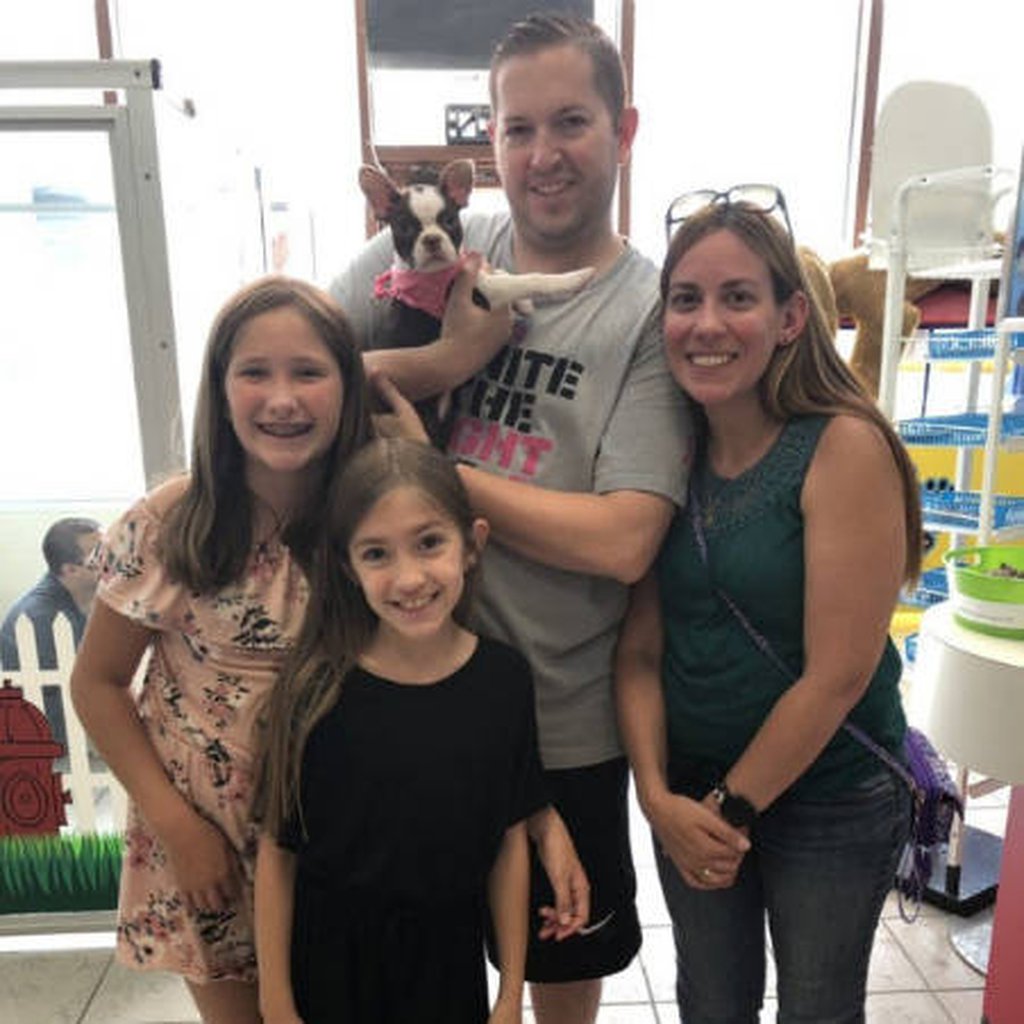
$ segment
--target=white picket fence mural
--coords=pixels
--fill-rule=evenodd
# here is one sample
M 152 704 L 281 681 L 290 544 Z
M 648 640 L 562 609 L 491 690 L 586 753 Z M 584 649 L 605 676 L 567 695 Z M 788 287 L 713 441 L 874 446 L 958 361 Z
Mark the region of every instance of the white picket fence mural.
M 55 687 L 59 691 L 66 731 L 66 743 L 69 771 L 62 776 L 63 788 L 71 793 L 71 803 L 65 807 L 68 823 L 61 831 L 85 834 L 122 831 L 125 818 L 126 798 L 123 788 L 106 767 L 90 762 L 88 740 L 72 704 L 70 693 L 70 678 L 75 652 L 70 623 L 61 613 L 54 620 L 53 631 L 58 668 L 49 670 L 39 669 L 34 630 L 31 621 L 24 615 L 16 623 L 16 638 L 20 667 L 19 671 L 2 671 L 2 679 L 21 689 L 24 698 L 45 714 L 43 687 Z

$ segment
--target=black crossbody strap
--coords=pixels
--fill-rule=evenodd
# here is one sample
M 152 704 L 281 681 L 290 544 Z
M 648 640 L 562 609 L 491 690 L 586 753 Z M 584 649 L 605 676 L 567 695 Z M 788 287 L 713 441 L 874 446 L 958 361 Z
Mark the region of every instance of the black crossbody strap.
M 694 536 L 701 560 L 717 595 L 729 609 L 750 639 L 766 658 L 790 680 L 795 681 L 799 676 L 776 652 L 768 641 L 726 592 L 714 583 L 709 561 L 707 544 L 702 522 L 702 511 L 695 487 L 691 485 L 688 498 L 690 515 Z M 850 735 L 876 756 L 904 781 L 916 798 L 918 794 L 918 787 L 908 769 L 853 722 L 844 721 L 841 726 Z

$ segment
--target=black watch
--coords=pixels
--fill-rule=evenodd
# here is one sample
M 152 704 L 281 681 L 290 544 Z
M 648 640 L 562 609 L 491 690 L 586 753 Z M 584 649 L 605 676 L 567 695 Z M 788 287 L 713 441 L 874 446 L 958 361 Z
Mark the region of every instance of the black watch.
M 731 793 L 723 779 L 712 789 L 712 795 L 719 807 L 721 815 L 725 821 L 737 828 L 747 828 L 751 826 L 758 816 L 758 812 L 751 802 L 744 797 Z

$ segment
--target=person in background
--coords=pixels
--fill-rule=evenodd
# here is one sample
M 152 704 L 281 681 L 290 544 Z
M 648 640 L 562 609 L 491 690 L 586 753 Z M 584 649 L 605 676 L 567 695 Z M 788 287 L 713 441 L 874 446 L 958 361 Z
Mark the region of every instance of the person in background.
M 309 593 L 306 580 L 333 487 L 350 456 L 371 435 L 361 360 L 344 314 L 328 296 L 304 282 L 272 276 L 248 285 L 228 300 L 210 330 L 196 408 L 190 473 L 157 487 L 110 527 L 98 555 L 99 593 L 72 674 L 72 696 L 83 725 L 130 797 L 119 903 L 117 957 L 132 968 L 172 971 L 185 978 L 205 1024 L 260 1024 L 251 900 L 257 833 L 251 814 L 257 714 L 302 623 Z M 151 653 L 137 701 L 129 688 L 145 652 Z
M 69 517 L 57 520 L 48 528 L 43 538 L 42 551 L 47 567 L 47 573 L 11 606 L 0 627 L 0 664 L 5 671 L 18 671 L 21 667 L 15 636 L 16 623 L 23 614 L 31 621 L 35 635 L 38 667 L 44 671 L 58 668 L 53 632 L 53 623 L 57 614 L 63 614 L 70 624 L 75 648 L 80 644 L 96 590 L 97 578 L 95 569 L 88 564 L 88 557 L 100 539 L 100 525 L 91 518 Z
M 23 615 L 33 626 L 38 669 L 45 671 L 59 669 L 53 627 L 56 616 L 62 614 L 71 626 L 73 645 L 78 650 L 96 590 L 97 574 L 87 559 L 101 538 L 100 524 L 91 518 L 67 517 L 55 521 L 44 534 L 42 550 L 47 567 L 47 573 L 11 606 L 0 627 L 0 666 L 5 671 L 17 673 L 22 667 L 16 640 L 16 624 Z M 68 771 L 66 719 L 61 685 L 46 684 L 42 686 L 43 709 L 49 722 L 54 740 L 65 748 L 65 753 L 54 763 L 58 771 Z M 90 749 L 91 762 L 98 768 L 102 765 Z
M 490 76 L 494 157 L 510 211 L 465 217 L 464 244 L 497 268 L 515 272 L 563 272 L 593 266 L 596 276 L 576 295 L 537 304 L 532 315 L 517 322 L 510 343 L 457 392 L 450 449 L 475 511 L 491 524 L 475 628 L 524 652 L 534 672 L 540 746 L 553 806 L 530 817 L 529 830 L 544 865 L 531 871 L 533 908 L 527 967 L 533 1013 L 539 1024 L 590 1024 L 597 1016 L 602 977 L 627 967 L 641 944 L 627 818 L 628 768 L 617 731 L 611 681 L 612 653 L 630 582 L 643 576 L 684 493 L 689 426 L 684 401 L 667 372 L 659 336 L 656 268 L 612 228 L 611 212 L 619 165 L 628 160 L 639 117 L 626 96 L 622 63 L 613 43 L 596 25 L 565 14 L 537 14 L 513 25 L 494 51 Z M 358 335 L 371 350 L 388 341 L 372 300 L 373 282 L 395 257 L 390 232 L 383 231 L 331 287 L 350 315 Z M 543 941 L 547 927 L 537 928 L 539 907 L 553 903 L 566 921 L 590 909 L 588 927 L 562 941 Z M 566 828 L 586 872 L 584 878 L 566 841 Z
M 664 341 L 671 374 L 696 407 L 698 444 L 687 509 L 677 515 L 653 570 L 635 590 L 617 652 L 617 697 L 621 724 L 641 802 L 655 835 L 659 871 L 676 941 L 680 1017 L 688 1024 L 756 1024 L 764 995 L 766 915 L 777 969 L 779 1020 L 863 1022 L 867 971 L 874 933 L 910 826 L 910 789 L 883 758 L 841 727 L 849 720 L 893 758 L 901 758 L 905 724 L 898 687 L 902 663 L 887 633 L 901 586 L 919 572 L 922 546 L 918 486 L 912 463 L 892 428 L 843 363 L 800 268 L 781 194 L 771 186 L 741 186 L 724 193 L 708 191 L 680 197 L 669 210 L 673 235 L 661 277 Z

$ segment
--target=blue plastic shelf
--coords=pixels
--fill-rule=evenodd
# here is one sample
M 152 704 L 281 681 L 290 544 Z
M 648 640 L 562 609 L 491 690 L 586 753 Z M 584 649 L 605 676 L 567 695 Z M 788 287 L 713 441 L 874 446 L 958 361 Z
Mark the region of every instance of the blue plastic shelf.
M 906 661 L 911 664 L 915 662 L 916 658 L 918 642 L 918 633 L 908 634 L 904 639 L 904 656 Z
M 901 602 L 913 607 L 925 608 L 947 599 L 948 595 L 948 584 L 946 570 L 940 567 L 926 571 L 922 574 L 917 587 L 912 591 L 905 591 L 901 596 Z
M 997 337 L 997 333 L 994 328 L 972 330 L 964 329 L 933 329 L 929 332 L 927 344 L 928 359 L 936 360 L 961 360 L 990 358 L 994 356 Z M 1015 333 L 1010 336 L 1010 344 L 1012 349 L 1024 348 L 1024 333 Z
M 977 530 L 979 526 L 981 492 L 966 492 L 951 490 L 935 491 L 922 488 L 921 497 L 923 516 L 930 527 L 948 527 L 952 529 Z M 1024 497 L 996 495 L 993 502 L 993 528 L 997 530 L 1009 527 L 1024 526 Z
M 950 447 L 984 447 L 988 419 L 987 415 L 980 413 L 963 413 L 954 415 L 929 417 L 899 421 L 897 427 L 899 434 L 908 445 Z M 1024 414 L 1005 414 L 1003 418 L 1001 442 L 1005 444 L 1009 440 L 1024 440 Z

